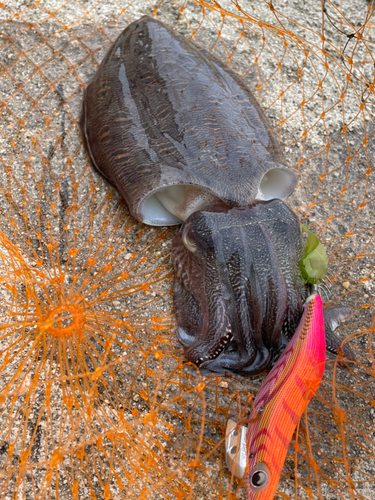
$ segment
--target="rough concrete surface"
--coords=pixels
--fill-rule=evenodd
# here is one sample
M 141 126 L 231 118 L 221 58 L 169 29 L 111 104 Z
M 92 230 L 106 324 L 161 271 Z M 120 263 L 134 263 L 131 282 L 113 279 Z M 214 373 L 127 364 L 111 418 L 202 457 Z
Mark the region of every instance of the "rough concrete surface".
M 97 0 L 6 0 L 0 4 L 0 214 L 2 235 L 1 272 L 1 324 L 6 326 L 0 340 L 0 389 L 5 398 L 0 413 L 0 499 L 60 498 L 186 498 L 246 498 L 245 488 L 232 481 L 223 460 L 223 432 L 226 418 L 246 414 L 247 394 L 255 395 L 263 378 L 199 377 L 191 366 L 179 367 L 184 355 L 174 336 L 170 247 L 175 228 L 166 230 L 145 227 L 133 220 L 117 194 L 88 164 L 77 125 L 83 92 L 111 43 L 131 21 L 156 10 L 159 19 L 218 56 L 240 74 L 262 104 L 289 163 L 298 172 L 298 188 L 287 202 L 324 242 L 330 257 L 331 303 L 352 305 L 354 313 L 340 329 L 341 336 L 353 334 L 352 346 L 358 361 L 347 369 L 328 364 L 325 379 L 306 419 L 301 421 L 297 476 L 292 447 L 283 470 L 277 499 L 373 499 L 375 488 L 375 388 L 370 330 L 375 294 L 375 201 L 374 137 L 375 95 L 365 82 L 374 82 L 375 22 L 365 17 L 370 4 L 367 0 L 325 2 L 329 18 L 323 15 L 321 2 L 314 0 L 274 0 L 273 9 L 264 0 L 220 1 L 225 17 L 209 1 L 204 12 L 198 2 Z M 57 331 L 74 326 L 68 331 L 84 332 L 82 344 L 67 335 L 65 343 Z M 82 373 L 93 373 L 105 365 L 109 371 L 88 377 L 87 385 Z M 159 404 L 158 417 L 151 428 L 151 415 Z M 22 252 L 22 262 L 14 257 L 17 247 Z M 319 465 L 315 475 L 309 456 Z M 107 433 L 117 431 L 114 442 Z M 58 460 L 53 450 L 63 450 Z M 351 36 L 357 29 L 363 38 Z M 201 466 L 190 465 L 198 458 Z

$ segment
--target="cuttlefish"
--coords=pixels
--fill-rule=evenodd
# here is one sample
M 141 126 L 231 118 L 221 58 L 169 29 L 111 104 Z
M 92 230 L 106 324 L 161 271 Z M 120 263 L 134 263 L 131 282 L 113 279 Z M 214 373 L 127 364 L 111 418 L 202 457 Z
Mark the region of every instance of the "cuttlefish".
M 212 55 L 190 42 L 155 19 L 144 17 L 128 26 L 113 44 L 85 92 L 80 125 L 84 142 L 92 164 L 121 193 L 134 217 L 144 223 L 158 226 L 183 224 L 172 244 L 172 259 L 175 270 L 174 296 L 177 322 L 177 335 L 185 349 L 185 357 L 200 367 L 213 370 L 254 374 L 270 368 L 281 354 L 294 332 L 302 315 L 304 299 L 309 295 L 309 288 L 301 277 L 298 266 L 303 250 L 299 219 L 283 201 L 293 192 L 297 177 L 288 167 L 276 140 L 270 132 L 266 117 L 252 94 L 236 74 L 224 66 Z M 348 314 L 347 308 L 341 308 L 329 315 L 326 326 L 327 349 L 335 354 L 341 342 L 332 331 L 340 318 Z
M 306 300 L 312 290 L 300 264 L 304 254 L 304 245 L 300 222 L 295 213 L 283 202 L 296 187 L 296 175 L 288 167 L 261 108 L 241 79 L 213 56 L 152 18 L 144 17 L 126 27 L 110 49 L 85 92 L 80 127 L 91 164 L 122 194 L 134 218 L 146 224 L 160 226 L 182 224 L 172 243 L 172 260 L 175 271 L 174 299 L 177 323 L 177 336 L 184 348 L 186 358 L 202 369 L 249 375 L 272 369 L 257 396 L 252 414 L 254 425 L 249 427 L 245 453 L 249 499 L 271 500 L 275 491 L 288 445 L 299 417 L 318 386 L 323 374 L 326 352 L 336 354 L 341 342 L 333 331 L 341 319 L 351 313 L 349 308 L 324 309 L 319 296 Z M 235 463 L 235 450 L 232 445 L 227 455 Z M 282 448 L 277 444 L 281 434 L 284 438 Z M 288 397 L 297 390 L 293 401 Z M 271 421 L 273 430 L 266 430 Z

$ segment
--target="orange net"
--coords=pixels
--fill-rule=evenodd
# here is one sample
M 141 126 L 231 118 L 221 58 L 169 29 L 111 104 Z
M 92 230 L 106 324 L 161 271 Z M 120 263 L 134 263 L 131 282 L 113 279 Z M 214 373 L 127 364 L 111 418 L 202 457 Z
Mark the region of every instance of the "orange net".
M 374 1 L 329 0 L 320 2 L 245 0 L 59 0 L 6 0 L 0 4 L 0 342 L 0 500 L 16 499 L 245 498 L 244 484 L 231 477 L 224 463 L 223 442 L 226 418 L 244 419 L 263 378 L 201 377 L 194 367 L 184 362 L 182 349 L 175 340 L 172 298 L 171 238 L 176 229 L 150 228 L 133 220 L 117 193 L 89 166 L 77 125 L 83 91 L 112 42 L 128 23 L 146 14 L 153 15 L 187 37 L 209 49 L 242 76 L 266 110 L 290 164 L 298 174 L 299 184 L 289 203 L 324 242 L 329 254 L 332 303 L 352 305 L 353 313 L 341 331 L 356 354 L 356 361 L 345 367 L 328 361 L 323 383 L 300 423 L 281 477 L 277 499 L 371 499 L 375 490 L 375 361 L 374 357 L 375 251 L 375 158 Z

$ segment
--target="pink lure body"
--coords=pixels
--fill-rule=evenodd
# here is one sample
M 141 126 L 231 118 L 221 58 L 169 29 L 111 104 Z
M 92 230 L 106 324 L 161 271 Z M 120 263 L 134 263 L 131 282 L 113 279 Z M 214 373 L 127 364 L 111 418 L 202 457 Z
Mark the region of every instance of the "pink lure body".
M 322 301 L 319 295 L 312 295 L 306 304 L 304 312 L 298 327 L 292 339 L 281 356 L 264 381 L 256 397 L 250 419 L 258 419 L 249 425 L 247 433 L 248 469 L 246 480 L 248 500 L 273 500 L 287 453 L 288 447 L 298 422 L 312 397 L 318 388 L 324 374 L 326 348 Z

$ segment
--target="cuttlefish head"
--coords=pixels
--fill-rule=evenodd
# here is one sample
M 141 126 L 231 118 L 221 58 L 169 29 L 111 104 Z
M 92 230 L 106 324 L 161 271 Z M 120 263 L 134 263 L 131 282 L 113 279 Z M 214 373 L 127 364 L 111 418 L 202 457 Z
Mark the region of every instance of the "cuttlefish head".
M 301 235 L 298 218 L 280 199 L 267 202 L 258 202 L 251 207 L 231 208 L 219 205 L 192 214 L 183 224 L 172 245 L 172 258 L 175 271 L 175 284 L 174 295 L 177 324 L 177 335 L 185 350 L 185 357 L 199 366 L 215 371 L 244 372 L 254 374 L 262 371 L 274 363 L 288 342 L 288 331 L 293 333 L 302 313 L 302 288 L 298 273 L 298 262 L 301 252 Z

